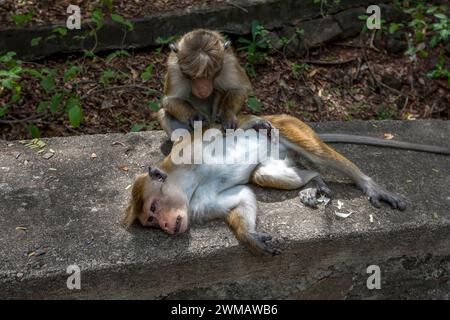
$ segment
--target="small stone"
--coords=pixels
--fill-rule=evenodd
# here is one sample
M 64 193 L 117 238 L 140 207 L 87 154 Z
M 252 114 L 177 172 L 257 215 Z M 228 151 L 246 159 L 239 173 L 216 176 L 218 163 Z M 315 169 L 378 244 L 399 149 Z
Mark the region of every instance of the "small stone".
M 17 279 L 18 278 L 21 278 L 25 275 L 23 273 L 19 272 L 16 274 Z
M 47 160 L 53 157 L 54 155 L 54 153 L 50 152 L 46 152 L 48 153 L 45 153 L 42 157 Z

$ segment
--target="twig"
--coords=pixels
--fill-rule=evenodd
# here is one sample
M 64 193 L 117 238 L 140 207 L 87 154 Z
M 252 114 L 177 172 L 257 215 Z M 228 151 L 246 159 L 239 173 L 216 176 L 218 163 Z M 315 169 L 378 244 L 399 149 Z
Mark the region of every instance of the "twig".
M 129 88 L 133 89 L 137 89 L 145 91 L 147 91 L 151 94 L 155 96 L 160 97 L 161 93 L 153 89 L 146 87 L 138 85 L 117 85 L 119 86 L 114 86 L 92 90 L 92 91 L 80 97 L 80 100 L 84 100 L 90 96 L 100 92 L 111 90 L 127 89 Z
M 248 13 L 248 10 L 237 4 L 231 1 L 227 1 L 227 3 L 245 12 L 246 13 Z
M 358 59 L 358 57 L 354 57 L 346 60 L 335 60 L 331 61 L 323 60 L 300 60 L 299 62 L 308 64 L 325 65 L 340 65 L 349 63 L 354 61 Z

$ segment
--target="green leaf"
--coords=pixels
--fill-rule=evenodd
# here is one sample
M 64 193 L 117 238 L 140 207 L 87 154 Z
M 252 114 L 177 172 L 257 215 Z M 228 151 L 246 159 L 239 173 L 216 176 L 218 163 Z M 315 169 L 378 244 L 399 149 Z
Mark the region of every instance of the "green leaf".
M 10 79 L 4 79 L 0 80 L 1 86 L 4 87 L 8 89 L 12 89 L 14 85 L 14 81 L 13 80 L 9 78 Z
M 31 46 L 33 47 L 38 46 L 42 39 L 42 37 L 35 37 L 37 38 L 33 38 L 31 41 Z
M 42 74 L 38 71 L 34 69 L 26 68 L 28 69 L 24 69 L 24 73 L 25 72 L 32 76 L 33 77 L 37 78 L 41 78 L 42 76 Z
M 159 111 L 160 107 L 160 104 L 158 102 L 154 101 L 149 101 L 147 105 L 149 109 L 150 109 L 154 112 L 155 112 Z
M 6 112 L 9 107 L 8 105 L 4 105 L 0 107 L 0 118 L 3 118 L 6 113 Z
M 103 25 L 104 17 L 103 12 L 99 9 L 95 9 L 92 14 L 91 18 L 92 20 L 96 25 L 96 30 L 99 30 Z
M 78 66 L 74 65 L 69 68 L 69 69 L 64 72 L 64 78 L 63 76 L 64 82 L 67 82 L 71 80 L 81 73 L 82 73 L 82 68 Z
M 125 50 L 118 50 L 108 55 L 105 60 L 108 64 L 109 63 L 114 59 L 117 57 L 122 56 L 131 56 L 129 52 Z
M 16 14 L 11 16 L 11 20 L 17 25 L 20 26 L 30 21 L 32 18 L 34 14 L 32 11 L 31 11 L 26 14 Z
M 446 15 L 441 13 L 436 13 L 438 14 L 434 14 L 435 17 L 441 20 L 448 20 L 447 16 Z
M 55 89 L 55 85 L 54 80 L 52 75 L 50 75 L 43 78 L 42 77 L 41 84 L 42 88 L 44 89 L 46 93 L 50 93 L 51 92 Z
M 36 112 L 41 113 L 45 111 L 49 106 L 49 102 L 47 101 L 41 101 L 38 106 L 36 110 Z
M 7 63 L 11 61 L 16 54 L 16 52 L 11 51 L 1 56 L 0 57 L 0 62 L 2 62 Z
M 259 100 L 254 97 L 249 97 L 248 101 L 248 105 L 250 109 L 254 110 L 259 111 L 261 110 L 262 104 Z
M 59 93 L 56 93 L 52 98 L 50 102 L 50 111 L 53 115 L 54 114 L 57 112 L 58 107 L 62 101 L 63 95 Z
M 81 123 L 83 119 L 83 111 L 77 98 L 72 98 L 67 102 L 66 106 L 71 124 L 74 128 L 78 127 Z
M 83 52 L 86 57 L 93 58 L 95 57 L 95 53 L 91 50 L 84 50 Z
M 41 134 L 39 129 L 36 125 L 32 124 L 28 124 L 30 125 L 26 125 L 26 127 L 28 131 L 34 139 L 35 138 L 40 138 Z
M 131 129 L 130 131 L 133 132 L 138 132 L 142 130 L 145 126 L 145 124 L 134 124 Z
M 392 34 L 396 32 L 399 28 L 399 25 L 396 23 L 391 23 L 389 27 L 389 33 Z
M 133 24 L 128 20 L 125 20 L 123 16 L 116 14 L 111 14 L 111 19 L 115 22 L 127 27 L 129 31 L 132 31 L 134 28 Z
M 67 35 L 67 29 L 62 27 L 57 27 L 59 28 L 54 28 L 56 29 L 52 30 L 52 32 L 57 33 L 61 36 L 63 36 L 63 37 Z
M 152 77 L 154 68 L 154 65 L 152 64 L 150 64 L 144 71 L 140 76 L 143 81 L 147 81 L 148 80 Z

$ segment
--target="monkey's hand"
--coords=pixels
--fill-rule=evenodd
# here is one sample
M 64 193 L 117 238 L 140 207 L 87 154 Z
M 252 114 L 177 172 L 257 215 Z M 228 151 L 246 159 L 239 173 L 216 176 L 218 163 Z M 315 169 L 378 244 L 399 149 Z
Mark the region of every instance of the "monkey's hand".
M 281 254 L 281 250 L 274 248 L 270 247 L 266 242 L 271 240 L 273 238 L 270 236 L 265 234 L 257 233 L 248 233 L 246 241 L 248 245 L 252 252 L 257 253 L 269 254 L 274 256 L 277 255 Z
M 189 118 L 188 121 L 190 127 L 194 128 L 194 122 L 199 121 L 203 122 L 202 123 L 202 127 L 206 124 L 208 123 L 208 118 L 202 114 L 199 113 Z

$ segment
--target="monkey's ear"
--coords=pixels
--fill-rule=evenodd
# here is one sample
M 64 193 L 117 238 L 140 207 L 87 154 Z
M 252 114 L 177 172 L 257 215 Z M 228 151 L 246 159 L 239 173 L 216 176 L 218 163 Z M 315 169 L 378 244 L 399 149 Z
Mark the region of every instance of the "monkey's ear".
M 179 49 L 176 43 L 175 42 L 171 42 L 169 45 L 169 47 L 174 53 L 178 53 L 179 51 Z
M 229 40 L 225 42 L 223 46 L 225 50 L 229 48 L 231 46 L 232 42 Z
M 156 168 L 149 167 L 149 175 L 152 180 L 156 180 L 160 182 L 164 182 L 166 180 L 167 176 L 167 174 L 163 171 L 158 168 L 154 167 Z

